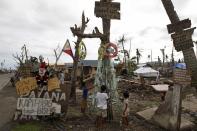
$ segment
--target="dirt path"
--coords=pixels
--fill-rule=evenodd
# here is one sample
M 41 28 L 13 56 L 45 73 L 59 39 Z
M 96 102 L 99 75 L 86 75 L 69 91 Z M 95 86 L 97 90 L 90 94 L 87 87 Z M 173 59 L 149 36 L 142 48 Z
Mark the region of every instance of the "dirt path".
M 1 74 L 0 77 L 0 90 L 1 90 L 7 85 L 10 80 L 11 76 L 12 76 L 14 75 L 10 73 L 8 74 Z
M 16 96 L 16 91 L 14 87 L 12 87 L 10 81 L 9 83 L 9 79 L 11 75 L 12 74 L 6 74 L 4 75 L 0 75 L 0 130 L 7 122 L 11 121 L 14 114 L 14 112 L 16 108 L 16 102 L 17 100 L 16 98 L 17 94 Z

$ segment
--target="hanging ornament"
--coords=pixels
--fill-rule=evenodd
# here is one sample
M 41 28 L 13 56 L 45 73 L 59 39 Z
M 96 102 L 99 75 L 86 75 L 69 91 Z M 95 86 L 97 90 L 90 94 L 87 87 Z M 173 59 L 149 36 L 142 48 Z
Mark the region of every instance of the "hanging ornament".
M 105 56 L 109 58 L 113 58 L 117 56 L 118 52 L 117 46 L 116 45 L 112 43 L 109 43 L 106 45 Z
M 106 49 L 106 45 L 102 43 L 101 44 L 98 51 L 98 60 L 102 60 L 104 57 Z
M 79 44 L 78 52 L 79 54 L 79 60 L 84 60 L 85 59 L 87 54 L 86 47 L 83 41 L 82 40 Z

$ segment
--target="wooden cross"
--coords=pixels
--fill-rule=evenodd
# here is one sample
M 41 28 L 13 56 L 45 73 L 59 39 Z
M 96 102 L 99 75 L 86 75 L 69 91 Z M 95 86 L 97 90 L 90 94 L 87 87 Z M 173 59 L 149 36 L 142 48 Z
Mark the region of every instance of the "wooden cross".
M 103 32 L 102 34 L 96 26 L 93 31 L 89 34 L 85 34 L 84 32 L 86 25 L 89 21 L 88 17 L 86 23 L 85 20 L 85 16 L 83 12 L 82 19 L 82 27 L 80 28 L 76 25 L 73 27 L 71 27 L 71 32 L 72 30 L 73 35 L 78 37 L 76 44 L 78 44 L 82 39 L 83 38 L 100 38 L 101 42 L 101 44 L 103 44 L 105 45 L 110 42 L 110 33 L 111 19 L 120 19 L 120 12 L 119 14 L 120 7 L 120 3 L 114 2 L 111 1 L 113 0 L 101 0 L 100 2 L 98 1 L 95 2 L 95 8 L 94 12 L 96 16 L 97 17 L 101 17 L 102 19 L 103 28 Z M 111 120 L 113 119 L 112 106 L 111 100 L 108 106 L 108 119 Z M 72 83 L 73 83 L 71 88 L 75 88 L 74 85 L 74 79 Z M 104 59 L 103 61 L 111 61 L 108 59 Z M 74 71 L 74 76 L 76 76 L 76 71 Z M 77 66 L 75 66 L 74 70 L 78 69 L 77 68 Z M 104 65 L 102 66 L 106 67 L 109 65 Z M 76 61 L 74 64 L 77 65 Z M 105 62 L 103 63 L 106 64 Z

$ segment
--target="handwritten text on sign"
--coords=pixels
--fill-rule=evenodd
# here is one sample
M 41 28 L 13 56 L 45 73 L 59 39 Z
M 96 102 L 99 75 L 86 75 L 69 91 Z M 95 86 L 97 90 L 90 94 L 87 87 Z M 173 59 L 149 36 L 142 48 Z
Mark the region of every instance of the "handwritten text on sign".
M 179 33 L 172 34 L 171 36 L 173 40 L 174 45 L 176 50 L 179 51 L 193 47 L 192 35 L 194 31 L 195 28 L 190 28 L 192 29 L 185 30 Z
M 22 95 L 29 94 L 31 90 L 33 90 L 37 87 L 37 83 L 35 78 L 33 77 L 30 77 L 23 79 L 17 82 L 16 85 L 17 94 L 20 95 Z
M 179 21 L 176 23 L 167 25 L 168 33 L 170 34 L 174 32 L 176 32 L 176 31 L 181 29 L 182 30 L 188 28 L 192 27 L 191 26 L 191 20 L 187 19 L 183 19 L 185 20 Z
M 184 85 L 190 85 L 191 81 L 191 79 L 190 75 L 188 71 L 183 69 L 175 69 L 174 72 L 174 81 L 177 83 Z
M 120 7 L 120 3 L 114 2 L 100 2 L 96 1 L 95 4 L 95 10 L 94 10 L 96 17 L 100 17 L 108 19 L 120 19 L 120 11 L 119 13 Z
M 17 108 L 18 110 L 22 110 L 22 114 L 25 115 L 50 115 L 51 110 L 52 106 L 52 101 L 51 99 L 35 98 L 18 98 L 17 104 Z

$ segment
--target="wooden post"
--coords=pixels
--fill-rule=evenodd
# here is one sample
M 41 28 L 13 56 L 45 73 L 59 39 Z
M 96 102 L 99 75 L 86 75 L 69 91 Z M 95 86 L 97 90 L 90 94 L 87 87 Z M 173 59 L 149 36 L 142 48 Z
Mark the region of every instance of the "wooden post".
M 193 46 L 192 35 L 195 28 L 190 28 L 191 26 L 191 20 L 187 19 L 180 21 L 180 20 L 174 8 L 173 4 L 171 0 L 161 0 L 170 20 L 172 24 L 167 25 L 168 30 L 168 34 L 175 33 L 170 36 L 172 37 L 174 46 L 177 51 L 182 51 L 183 53 L 185 64 L 186 62 L 187 69 L 191 71 L 191 76 L 192 80 L 191 85 L 197 87 L 197 60 L 194 53 Z M 158 108 L 156 112 L 153 117 L 153 120 L 168 129 L 176 131 L 180 130 L 181 116 L 181 99 L 182 101 L 181 95 L 182 97 L 181 89 L 182 87 L 178 85 L 175 85 L 174 88 L 169 90 L 166 95 L 164 103 L 161 104 Z
M 102 18 L 103 32 L 104 36 L 102 40 L 101 38 L 101 43 L 105 45 L 106 44 L 110 42 L 110 35 L 111 19 L 120 19 L 120 12 L 119 14 L 120 7 L 120 3 L 112 2 L 112 0 L 102 0 L 99 2 L 95 2 L 95 15 Z M 110 68 L 110 62 L 111 60 L 107 58 L 103 58 L 105 59 L 102 59 L 102 63 L 104 68 L 106 68 L 102 72 L 106 74 L 106 76 L 104 76 L 106 81 L 105 82 L 105 86 L 109 82 L 108 88 L 108 94 L 110 95 L 109 89 L 110 89 L 112 85 L 110 85 L 111 83 L 110 84 L 109 79 L 111 79 L 107 77 L 107 70 L 108 69 Z M 113 116 L 112 103 L 110 98 L 108 105 L 107 115 L 108 121 L 113 120 Z
M 165 101 L 161 104 L 155 112 L 155 113 L 152 119 L 158 124 L 163 127 L 171 131 L 178 131 L 180 130 L 181 118 L 181 103 L 182 99 L 181 93 L 182 87 L 179 85 L 174 85 L 176 86 L 171 86 L 165 97 Z

